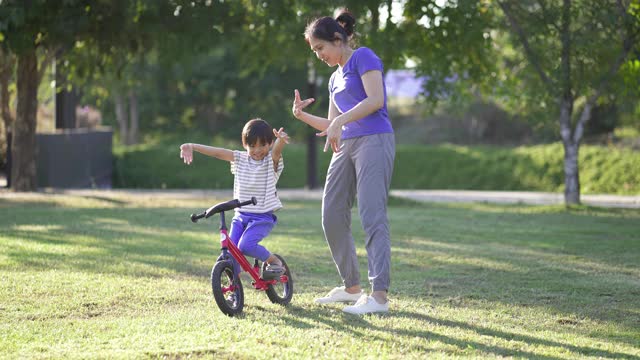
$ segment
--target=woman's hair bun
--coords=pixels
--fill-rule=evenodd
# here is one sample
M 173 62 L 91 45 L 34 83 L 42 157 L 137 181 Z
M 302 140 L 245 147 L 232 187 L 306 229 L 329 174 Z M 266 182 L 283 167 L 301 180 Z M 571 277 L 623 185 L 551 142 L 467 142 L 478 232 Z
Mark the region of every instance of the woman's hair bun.
M 336 11 L 337 17 L 336 15 L 335 19 L 344 29 L 348 36 L 354 35 L 354 29 L 356 21 L 352 13 L 348 9 L 344 8 Z

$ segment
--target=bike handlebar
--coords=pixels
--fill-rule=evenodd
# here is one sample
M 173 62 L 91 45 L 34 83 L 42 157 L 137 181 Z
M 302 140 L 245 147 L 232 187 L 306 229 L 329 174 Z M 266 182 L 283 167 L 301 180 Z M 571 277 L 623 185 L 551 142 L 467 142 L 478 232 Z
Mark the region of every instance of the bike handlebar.
M 248 205 L 256 205 L 258 200 L 254 197 L 252 197 L 251 200 L 241 202 L 237 199 L 235 199 L 225 202 L 217 204 L 211 207 L 204 212 L 200 214 L 191 214 L 190 217 L 191 221 L 195 223 L 200 219 L 209 217 L 215 214 Z

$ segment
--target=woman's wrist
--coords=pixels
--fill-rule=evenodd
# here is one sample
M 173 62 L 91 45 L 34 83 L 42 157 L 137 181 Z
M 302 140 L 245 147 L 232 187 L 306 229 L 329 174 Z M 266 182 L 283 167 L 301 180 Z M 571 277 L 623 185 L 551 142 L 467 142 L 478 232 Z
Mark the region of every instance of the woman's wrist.
M 347 123 L 346 118 L 341 114 L 333 119 L 333 122 L 338 126 L 341 128 L 343 126 Z
M 308 117 L 309 114 L 303 111 L 300 111 L 298 115 L 294 117 L 298 118 L 297 119 L 306 123 L 308 123 L 308 121 L 304 118 Z

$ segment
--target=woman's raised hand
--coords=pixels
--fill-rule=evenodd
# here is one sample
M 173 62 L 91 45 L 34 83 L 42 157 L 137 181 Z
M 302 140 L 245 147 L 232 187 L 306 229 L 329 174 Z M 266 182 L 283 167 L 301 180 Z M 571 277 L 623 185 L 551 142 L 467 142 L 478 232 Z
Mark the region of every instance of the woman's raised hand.
M 306 100 L 301 100 L 299 91 L 296 88 L 294 91 L 294 100 L 292 108 L 292 112 L 294 116 L 298 119 L 300 119 L 300 118 L 304 112 L 302 110 L 315 101 L 315 99 L 314 98 L 304 99 Z

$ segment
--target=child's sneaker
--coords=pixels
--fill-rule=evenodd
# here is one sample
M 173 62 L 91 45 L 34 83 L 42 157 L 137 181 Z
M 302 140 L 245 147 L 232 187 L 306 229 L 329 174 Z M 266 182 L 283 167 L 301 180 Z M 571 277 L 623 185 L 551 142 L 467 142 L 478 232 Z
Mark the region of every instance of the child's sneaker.
M 280 276 L 285 273 L 285 269 L 282 265 L 276 264 L 267 264 L 262 273 L 262 278 L 265 280 L 270 280 L 278 278 Z

